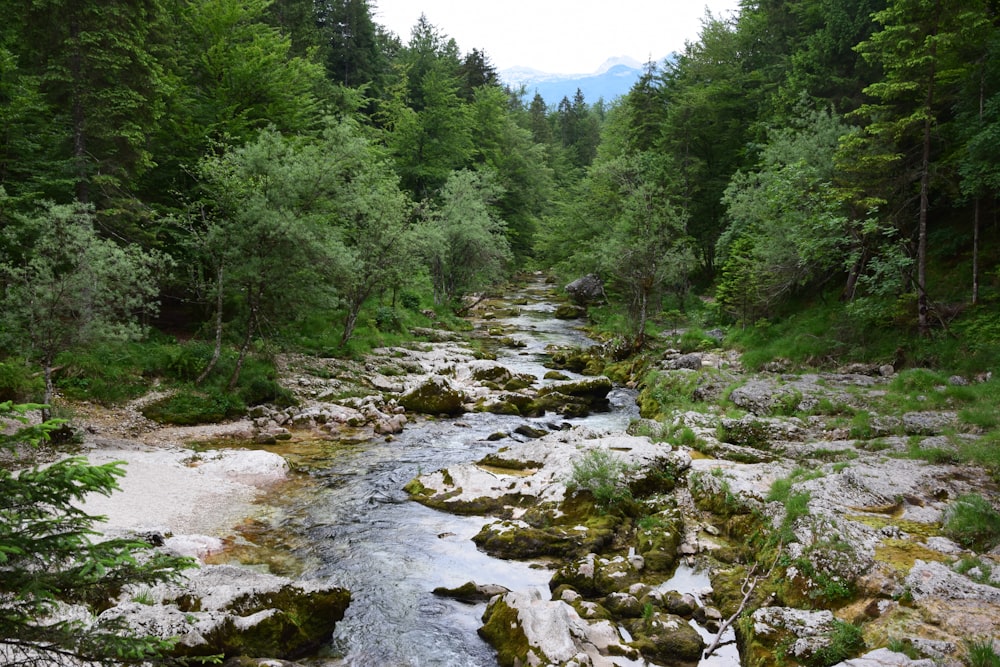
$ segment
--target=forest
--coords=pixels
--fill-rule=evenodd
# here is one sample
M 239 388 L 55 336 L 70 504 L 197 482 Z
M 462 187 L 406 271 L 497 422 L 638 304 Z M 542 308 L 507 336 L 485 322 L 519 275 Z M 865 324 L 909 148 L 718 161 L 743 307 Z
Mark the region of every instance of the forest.
M 376 22 L 370 0 L 1 0 L 0 66 L 0 400 L 50 402 L 54 394 L 111 402 L 139 394 L 152 376 L 183 385 L 171 409 L 176 419 L 224 417 L 255 403 L 283 401 L 271 358 L 279 350 L 354 357 L 432 321 L 456 326 L 472 295 L 499 291 L 517 272 L 544 270 L 563 283 L 592 272 L 604 281 L 608 302 L 590 310 L 593 326 L 634 352 L 664 327 L 723 328 L 751 366 L 778 357 L 819 366 L 857 360 L 975 373 L 990 370 L 1000 354 L 1000 249 L 997 219 L 1000 165 L 1000 36 L 996 2 L 984 0 L 744 0 L 734 16 L 705 15 L 699 38 L 663 62 L 650 62 L 630 93 L 617 100 L 564 99 L 553 109 L 537 95 L 503 86 L 486 52 L 461 46 L 422 17 L 408 37 L 391 34 Z

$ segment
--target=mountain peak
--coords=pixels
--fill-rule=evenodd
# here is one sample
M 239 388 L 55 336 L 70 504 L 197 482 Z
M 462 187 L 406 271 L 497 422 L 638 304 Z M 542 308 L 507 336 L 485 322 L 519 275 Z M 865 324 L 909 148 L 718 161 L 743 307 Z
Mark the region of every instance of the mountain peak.
M 644 65 L 632 57 L 626 56 L 616 56 L 606 59 L 595 73 L 598 74 L 603 74 L 615 67 L 620 65 L 624 65 L 630 69 L 642 69 Z

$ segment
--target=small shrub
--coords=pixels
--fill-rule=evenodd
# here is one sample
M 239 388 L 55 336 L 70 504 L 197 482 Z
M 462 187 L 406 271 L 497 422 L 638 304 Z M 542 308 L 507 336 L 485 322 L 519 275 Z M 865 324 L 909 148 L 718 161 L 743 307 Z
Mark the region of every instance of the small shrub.
M 216 390 L 198 391 L 190 389 L 183 389 L 171 395 L 148 405 L 141 410 L 144 416 L 159 423 L 177 425 L 190 425 L 217 422 L 240 415 L 247 408 L 237 396 Z
M 9 359 L 5 362 L 0 363 L 0 402 L 10 401 L 15 402 L 41 400 L 44 389 L 42 377 L 31 367 L 25 363 L 13 359 Z
M 679 350 L 683 353 L 688 353 L 709 350 L 718 347 L 718 341 L 708 336 L 701 329 L 689 329 L 680 336 L 678 343 Z
M 974 639 L 967 639 L 963 642 L 966 653 L 966 663 L 971 667 L 1000 667 L 1000 656 L 995 649 L 993 640 L 986 638 L 978 638 Z
M 628 476 L 633 468 L 606 449 L 592 449 L 573 463 L 571 477 L 566 486 L 571 491 L 583 490 L 590 492 L 599 507 L 606 509 L 612 508 L 632 499 L 628 484 Z
M 980 584 L 994 585 L 991 580 L 991 575 L 993 567 L 989 562 L 979 558 L 968 557 L 964 557 L 952 567 L 955 571 L 966 576 Z
M 981 551 L 987 551 L 1000 543 L 1000 515 L 985 498 L 978 494 L 966 494 L 956 499 L 946 512 L 944 524 L 944 533 L 964 547 Z
M 698 438 L 691 428 L 685 426 L 676 434 L 674 440 L 677 445 L 693 449 L 698 445 Z
M 851 418 L 851 425 L 849 433 L 852 439 L 863 440 L 867 440 L 872 438 L 874 434 L 874 430 L 871 423 L 872 415 L 866 411 L 859 411 Z
M 374 318 L 376 326 L 380 331 L 387 332 L 395 332 L 400 330 L 400 321 L 398 313 L 394 308 L 387 306 L 379 306 L 375 311 Z
M 811 667 L 824 667 L 838 663 L 857 655 L 864 649 L 865 645 L 860 627 L 840 620 L 835 620 L 833 629 L 830 636 L 830 643 L 814 653 L 805 663 Z
M 420 310 L 420 296 L 412 292 L 402 292 L 399 297 L 399 300 L 402 307 L 414 311 Z

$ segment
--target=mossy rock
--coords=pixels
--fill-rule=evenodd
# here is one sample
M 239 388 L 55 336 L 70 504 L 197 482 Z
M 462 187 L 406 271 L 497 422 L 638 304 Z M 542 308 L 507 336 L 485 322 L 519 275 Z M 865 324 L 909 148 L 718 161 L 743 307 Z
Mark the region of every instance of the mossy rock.
M 402 395 L 399 400 L 400 405 L 413 412 L 434 415 L 444 414 L 452 416 L 464 413 L 466 396 L 463 392 L 453 387 L 447 379 L 439 376 L 432 376 L 417 387 Z
M 500 386 L 510 380 L 513 376 L 510 370 L 503 366 L 498 365 L 494 366 L 486 366 L 474 368 L 471 373 L 472 378 L 479 382 L 490 382 Z
M 587 312 L 586 308 L 580 306 L 569 304 L 561 304 L 556 309 L 553 316 L 557 319 L 566 320 L 578 319 L 586 316 Z
M 477 464 L 497 468 L 520 471 L 540 468 L 542 464 L 536 461 L 504 458 L 499 451 L 498 453 L 488 454 L 477 462 Z M 502 435 L 506 438 L 506 433 Z
M 476 406 L 476 412 L 488 412 L 493 414 L 513 416 L 521 416 L 521 410 L 515 403 L 503 400 L 496 400 L 488 403 L 482 403 Z
M 658 664 L 673 665 L 696 665 L 706 644 L 700 634 L 682 617 L 660 612 L 654 612 L 651 617 L 636 620 L 630 623 L 628 627 L 634 638 L 630 645 L 639 650 L 643 657 Z
M 678 549 L 680 545 L 683 528 L 683 522 L 678 517 L 672 517 L 661 525 L 655 526 L 649 529 L 638 529 L 637 534 L 637 544 L 636 551 L 644 558 L 646 570 L 653 572 L 671 572 L 676 566 L 678 559 Z
M 501 595 L 510 591 L 506 587 L 493 584 L 480 585 L 470 581 L 455 588 L 439 587 L 435 588 L 432 593 L 440 597 L 446 597 L 467 603 L 488 602 L 494 595 Z
M 506 559 L 528 559 L 546 556 L 561 557 L 574 552 L 580 548 L 578 537 L 571 531 L 559 528 L 539 529 L 513 522 L 503 522 L 485 525 L 473 538 L 473 542 L 482 550 L 494 557 Z
M 538 391 L 539 397 L 552 393 L 558 393 L 570 396 L 584 398 L 593 403 L 599 403 L 606 400 L 607 395 L 613 387 L 613 383 L 606 377 L 601 376 L 575 381 L 561 382 L 543 387 Z
M 535 377 L 527 374 L 517 374 L 505 382 L 503 386 L 504 390 L 509 391 L 519 391 L 531 387 L 535 381 Z
M 603 368 L 604 363 L 600 356 L 591 351 L 578 348 L 556 349 L 550 352 L 550 359 L 547 366 L 557 370 L 568 370 L 578 373 L 584 373 L 588 368 L 592 370 L 598 366 Z
M 205 637 L 206 644 L 186 653 L 183 645 L 177 644 L 178 657 L 215 654 L 277 657 L 283 659 L 295 659 L 313 653 L 329 641 L 338 622 L 342 619 L 350 601 L 350 593 L 343 589 L 335 588 L 313 591 L 306 594 L 296 586 L 286 586 L 278 591 L 265 594 L 246 595 L 232 602 L 226 609 L 243 618 L 269 610 L 273 612 L 248 628 L 238 627 L 234 622 L 227 622 Z
M 555 370 L 550 370 L 545 373 L 543 377 L 547 380 L 563 381 L 567 381 L 571 378 L 565 374 Z
M 525 437 L 535 439 L 543 437 L 549 433 L 546 429 L 535 427 L 529 424 L 521 424 L 514 429 L 514 432 Z
M 531 646 L 520 622 L 518 611 L 507 603 L 504 596 L 499 596 L 489 602 L 483 616 L 483 625 L 478 631 L 479 635 L 497 651 L 496 658 L 501 667 L 519 667 L 532 664 L 551 664 L 550 660 L 536 647 Z
M 556 392 L 549 392 L 540 396 L 532 402 L 528 414 L 540 416 L 552 412 L 568 418 L 584 417 L 590 414 L 591 408 L 590 401 L 584 398 L 570 396 Z

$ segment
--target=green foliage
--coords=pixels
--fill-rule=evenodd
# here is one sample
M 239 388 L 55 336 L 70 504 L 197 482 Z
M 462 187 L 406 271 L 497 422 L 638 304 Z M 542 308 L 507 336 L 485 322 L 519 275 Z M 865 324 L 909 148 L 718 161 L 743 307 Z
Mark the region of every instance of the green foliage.
M 440 305 L 457 305 L 460 299 L 471 292 L 487 289 L 499 283 L 505 277 L 511 249 L 505 235 L 505 225 L 490 209 L 500 190 L 488 174 L 469 171 L 457 171 L 449 176 L 440 193 L 440 203 L 420 225 L 417 243 L 418 252 L 429 270 L 433 282 L 435 302 Z
M 33 373 L 30 365 L 15 358 L 11 358 L 4 362 L 0 362 L 0 401 L 23 401 L 41 398 L 44 390 L 43 381 Z
M 17 660 L 34 652 L 59 664 L 69 657 L 101 664 L 139 664 L 160 659 L 173 648 L 174 641 L 138 635 L 119 622 L 98 622 L 93 625 L 59 614 L 66 604 L 80 604 L 96 615 L 128 585 L 151 585 L 176 579 L 180 571 L 193 565 L 193 561 L 148 551 L 150 545 L 129 539 L 94 540 L 97 518 L 80 509 L 82 501 L 91 493 L 109 495 L 118 488 L 116 480 L 124 474 L 120 462 L 93 466 L 80 457 L 64 459 L 48 466 L 23 469 L 17 475 L 0 468 L 0 561 L 4 574 L 0 581 L 0 646 Z M 60 422 L 51 421 L 21 428 L 12 435 L 0 434 L 0 448 L 18 455 L 18 445 L 38 446 Z M 16 405 L 0 402 L 0 418 L 24 422 L 23 414 L 38 405 Z
M 844 661 L 861 653 L 865 649 L 865 644 L 860 627 L 835 618 L 833 629 L 829 637 L 829 643 L 812 654 L 806 663 L 809 667 L 825 667 Z
M 772 483 L 766 500 L 780 502 L 784 506 L 785 512 L 779 527 L 769 537 L 770 545 L 784 544 L 797 541 L 793 530 L 795 522 L 799 519 L 809 514 L 808 504 L 811 497 L 809 492 L 792 493 L 792 489 L 795 479 L 791 477 L 776 480 Z
M 946 535 L 965 547 L 985 552 L 1000 544 L 1000 514 L 987 499 L 978 494 L 967 494 L 957 498 L 946 511 L 943 528 Z
M 998 586 L 999 584 L 994 583 L 991 579 L 991 575 L 994 566 L 987 560 L 981 558 L 965 556 L 957 563 L 952 568 L 957 572 L 967 576 L 978 583 L 982 584 Z
M 774 307 L 795 290 L 825 275 L 829 270 L 842 263 L 848 238 L 843 234 L 844 218 L 840 205 L 832 195 L 830 183 L 833 173 L 833 157 L 840 137 L 847 129 L 838 117 L 828 112 L 802 110 L 800 118 L 792 118 L 790 127 L 773 132 L 761 155 L 761 164 L 756 172 L 737 172 L 730 181 L 723 198 L 729 225 L 720 237 L 716 248 L 717 262 L 722 268 L 716 296 L 723 308 L 746 325 L 771 314 Z
M 641 417 L 662 420 L 674 413 L 688 410 L 703 411 L 707 409 L 707 405 L 696 398 L 695 390 L 713 374 L 712 369 L 703 369 L 699 372 L 683 372 L 650 370 L 643 379 L 638 400 Z
M 60 353 L 104 340 L 136 338 L 142 332 L 139 316 L 153 314 L 156 309 L 157 272 L 164 267 L 167 259 L 157 254 L 144 252 L 137 245 L 122 247 L 98 235 L 91 207 L 80 205 L 59 206 L 48 204 L 24 216 L 18 216 L 15 224 L 5 227 L 0 234 L 0 280 L 6 287 L 0 295 L 0 346 L 22 351 L 42 366 L 45 380 L 45 401 L 49 402 L 52 395 L 52 373 L 56 358 Z M 0 190 L 0 209 L 6 199 Z
M 240 415 L 246 410 L 246 404 L 236 396 L 216 389 L 200 390 L 181 388 L 164 398 L 144 406 L 141 411 L 145 417 L 162 424 L 189 425 L 220 422 Z
M 963 642 L 963 646 L 966 656 L 966 664 L 970 667 L 1000 667 L 1000 655 L 997 651 L 994 640 L 987 638 L 968 638 Z
M 399 331 L 401 323 L 398 314 L 394 308 L 387 306 L 379 306 L 376 310 L 374 315 L 375 323 L 379 330 L 388 332 L 391 331 Z
M 632 499 L 628 484 L 628 478 L 633 468 L 605 448 L 594 448 L 573 462 L 571 476 L 567 483 L 567 488 L 571 491 L 587 491 L 593 496 L 598 506 L 606 510 L 617 508 Z

